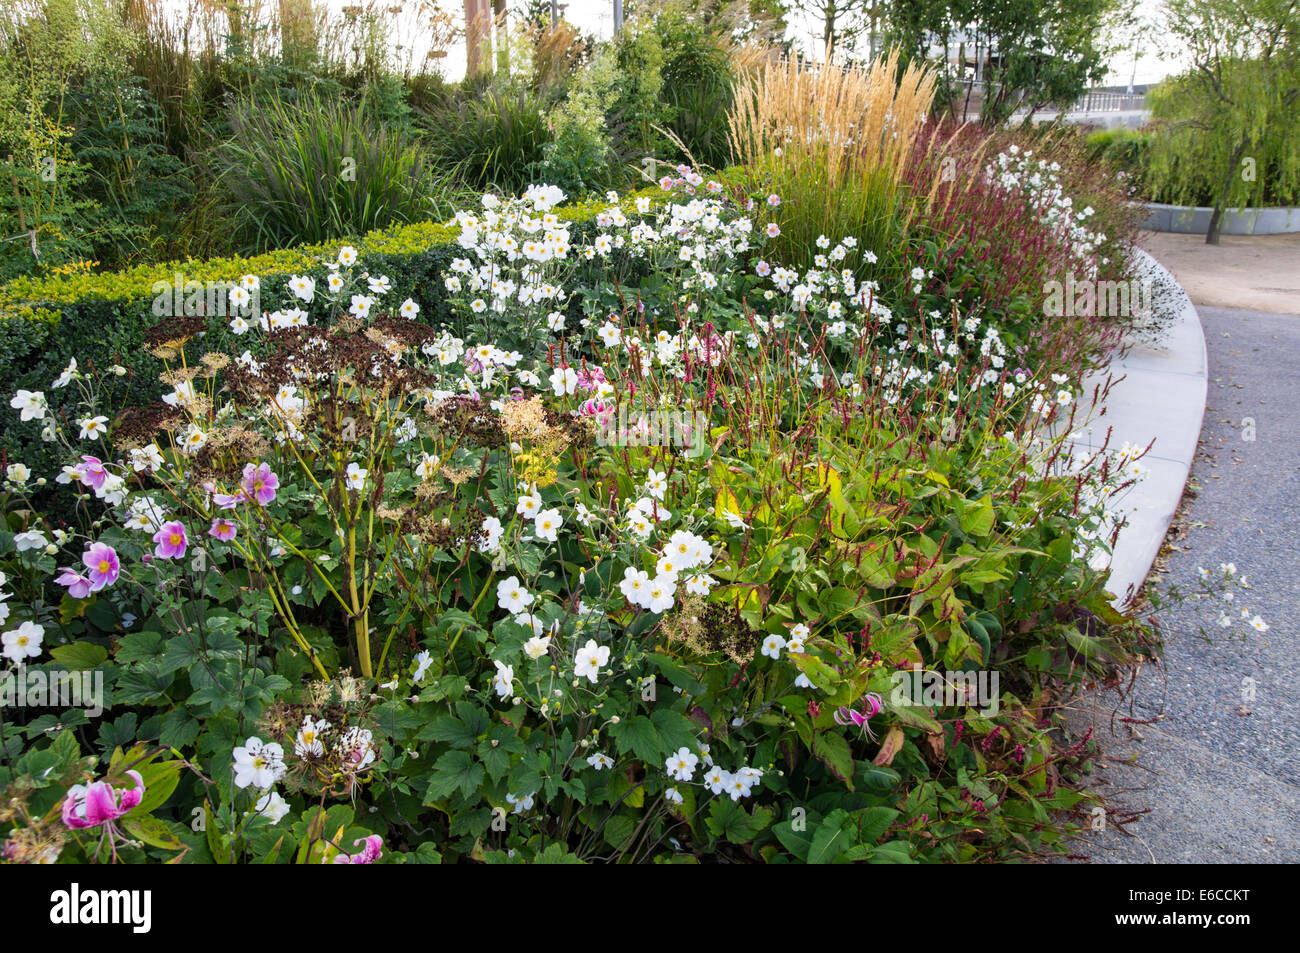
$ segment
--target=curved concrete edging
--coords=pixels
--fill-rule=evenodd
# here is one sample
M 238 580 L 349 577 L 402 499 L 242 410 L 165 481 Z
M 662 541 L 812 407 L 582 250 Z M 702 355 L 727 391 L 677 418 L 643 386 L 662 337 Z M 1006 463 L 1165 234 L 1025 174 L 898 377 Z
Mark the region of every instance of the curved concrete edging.
M 1144 583 L 1178 507 L 1198 444 L 1207 396 L 1207 352 L 1200 319 L 1188 295 L 1168 271 L 1146 252 L 1138 248 L 1137 278 L 1150 280 L 1156 292 L 1172 295 L 1175 300 L 1161 302 L 1161 308 L 1177 312 L 1177 317 L 1157 343 L 1137 345 L 1107 368 L 1084 379 L 1084 393 L 1089 393 L 1109 376 L 1117 378 L 1099 415 L 1080 430 L 1079 449 L 1097 450 L 1111 433 L 1107 448 L 1114 451 L 1127 442 L 1142 448 L 1156 441 L 1140 462 L 1148 471 L 1146 478 L 1127 491 L 1119 503 L 1129 520 L 1121 530 L 1112 554 L 1107 588 L 1118 608 Z
M 1257 235 L 1295 233 L 1300 231 L 1300 207 L 1268 207 L 1225 210 L 1221 225 L 1221 233 L 1231 235 Z M 1140 228 L 1155 231 L 1203 235 L 1207 233 L 1213 208 L 1171 205 L 1159 203 L 1142 203 L 1149 213 Z

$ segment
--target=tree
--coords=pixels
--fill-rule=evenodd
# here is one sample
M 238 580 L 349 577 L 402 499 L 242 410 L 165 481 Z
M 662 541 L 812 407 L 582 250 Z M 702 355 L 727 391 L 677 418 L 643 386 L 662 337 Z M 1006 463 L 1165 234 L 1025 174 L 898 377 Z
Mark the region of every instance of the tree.
M 1077 99 L 1086 89 L 1104 78 L 1109 49 L 1106 26 L 1117 6 L 1116 0 L 892 0 L 887 7 L 886 44 L 900 46 L 913 58 L 930 58 L 937 49 L 948 81 L 947 97 L 950 109 L 955 112 L 954 85 L 973 83 L 976 76 L 984 81 L 979 113 L 983 122 L 997 125 L 1021 109 L 1031 113 L 1048 106 L 1065 106 Z M 958 62 L 954 70 L 951 65 L 955 51 Z M 974 75 L 966 74 L 973 65 Z
M 790 13 L 802 15 L 814 21 L 821 29 L 820 42 L 822 48 L 811 52 L 820 53 L 827 47 L 839 51 L 852 52 L 858 45 L 861 38 L 869 31 L 871 23 L 870 11 L 875 7 L 874 0 L 790 0 L 787 8 Z
M 1189 72 L 1171 83 L 1161 102 L 1158 116 L 1166 126 L 1153 162 L 1166 164 L 1180 150 L 1204 164 L 1209 177 L 1213 210 L 1206 241 L 1218 245 L 1224 209 L 1243 205 L 1264 194 L 1265 170 L 1294 182 L 1300 175 L 1300 140 L 1295 119 L 1300 102 L 1300 0 L 1167 0 L 1166 29 L 1185 44 L 1192 64 Z

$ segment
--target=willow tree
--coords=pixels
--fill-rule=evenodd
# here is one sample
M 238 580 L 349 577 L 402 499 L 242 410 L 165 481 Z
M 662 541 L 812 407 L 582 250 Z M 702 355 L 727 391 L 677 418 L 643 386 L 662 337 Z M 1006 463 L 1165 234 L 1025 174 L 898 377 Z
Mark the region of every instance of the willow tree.
M 1300 127 L 1295 118 L 1300 105 L 1300 0 L 1166 0 L 1166 20 L 1170 34 L 1185 44 L 1191 61 L 1190 71 L 1174 79 L 1153 101 L 1153 113 L 1164 127 L 1152 158 L 1152 175 L 1188 184 L 1201 177 L 1213 210 L 1206 241 L 1218 245 L 1224 210 L 1259 203 L 1265 194 L 1292 195 L 1300 182 Z

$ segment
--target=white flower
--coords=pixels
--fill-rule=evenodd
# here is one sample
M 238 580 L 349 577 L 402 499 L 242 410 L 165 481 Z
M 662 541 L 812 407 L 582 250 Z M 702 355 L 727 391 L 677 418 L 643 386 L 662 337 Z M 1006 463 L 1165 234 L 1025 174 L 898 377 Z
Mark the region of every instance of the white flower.
M 106 431 L 107 417 L 101 415 L 93 417 L 84 418 L 79 421 L 81 439 L 99 439 Z
M 277 743 L 264 744 L 260 738 L 254 736 L 247 739 L 244 746 L 236 747 L 233 751 L 234 784 L 241 789 L 251 785 L 261 789 L 268 789 L 285 774 L 287 769 L 283 761 L 284 754 L 282 746 Z
M 781 651 L 787 645 L 786 640 L 781 636 L 777 634 L 769 634 L 764 640 L 762 645 L 761 654 L 772 659 L 780 659 Z
M 542 510 L 542 498 L 534 485 L 526 495 L 520 496 L 517 500 L 516 513 L 528 519 L 534 519 Z
M 33 658 L 40 655 L 44 632 L 43 626 L 31 621 L 24 621 L 17 628 L 3 633 L 0 637 L 0 643 L 3 647 L 0 654 L 17 663 L 24 663 L 27 658 Z
M 593 683 L 597 681 L 600 668 L 608 663 L 610 649 L 606 646 L 599 646 L 594 639 L 587 641 L 585 646 L 579 649 L 575 656 L 575 677 L 579 678 L 586 677 Z
M 20 420 L 24 422 L 34 419 L 40 420 L 44 418 L 47 410 L 47 405 L 44 393 L 40 391 L 30 391 L 19 389 L 9 403 L 12 408 L 20 410 Z
M 494 660 L 496 672 L 493 678 L 493 686 L 499 697 L 503 700 L 510 697 L 514 678 L 513 667 L 505 664 L 498 660 Z
M 80 378 L 77 362 L 75 358 L 71 358 L 69 364 L 52 385 L 54 389 L 60 389 L 68 386 L 72 380 Z
M 629 567 L 624 570 L 624 576 L 619 585 L 620 590 L 629 603 L 635 605 L 642 605 L 650 583 L 650 576 L 645 572 Z
M 551 636 L 542 636 L 538 635 L 528 640 L 524 645 L 523 649 L 526 656 L 532 660 L 536 660 L 547 654 L 549 650 L 551 640 Z
M 593 754 L 586 759 L 589 764 L 597 771 L 613 767 L 614 763 L 609 757 L 602 753 L 597 752 Z
M 27 466 L 21 463 L 15 463 L 9 465 L 6 470 L 6 478 L 13 483 L 20 485 L 26 484 L 31 476 L 31 471 Z
M 412 681 L 416 683 L 422 681 L 433 661 L 432 653 L 427 650 L 423 650 L 414 657 L 417 666 L 415 671 L 412 675 Z
M 477 545 L 480 552 L 488 553 L 498 551 L 504 529 L 499 519 L 493 515 L 485 518 Z
M 659 574 L 650 582 L 646 592 L 644 605 L 651 613 L 661 613 L 673 608 L 676 585 L 675 577 Z
M 323 744 L 320 738 L 321 733 L 330 727 L 329 722 L 323 720 L 317 721 L 310 716 L 306 716 L 295 739 L 294 750 L 296 755 L 300 757 L 321 757 L 324 752 Z
M 521 797 L 508 793 L 506 796 L 507 803 L 513 805 L 512 814 L 519 814 L 532 809 L 534 805 L 534 793 L 529 793 Z
M 665 799 L 671 803 L 676 804 L 681 804 L 683 801 L 683 797 L 675 787 L 673 788 L 668 788 L 664 793 Z
M 348 245 L 341 247 L 337 261 L 340 266 L 347 267 L 353 266 L 357 259 L 357 254 L 356 249 L 352 246 Z
M 49 545 L 49 541 L 43 533 L 38 531 L 28 531 L 14 535 L 14 543 L 18 552 L 39 549 L 43 549 Z
M 280 794 L 274 791 L 268 791 L 259 798 L 254 807 L 254 814 L 266 817 L 272 825 L 278 824 L 290 811 L 290 807 Z
M 416 473 L 422 480 L 426 481 L 433 478 L 441 467 L 441 459 L 436 455 L 431 455 L 426 452 L 422 452 L 422 457 L 420 462 L 414 468 Z
M 364 318 L 368 316 L 374 301 L 372 297 L 364 295 L 353 295 L 351 299 L 351 305 L 348 312 L 359 318 Z
M 802 653 L 805 649 L 805 641 L 810 634 L 807 624 L 799 623 L 790 630 L 789 637 L 786 646 L 789 651 Z
M 676 753 L 667 759 L 666 768 L 669 775 L 675 780 L 689 782 L 699 761 L 699 757 L 686 747 L 680 747 Z
M 387 276 L 379 276 L 375 277 L 369 277 L 367 281 L 369 289 L 373 294 L 378 295 L 387 293 L 391 288 L 390 282 Z
M 646 483 L 646 489 L 650 496 L 659 501 L 664 501 L 667 484 L 666 478 L 664 473 L 649 469 Z
M 368 470 L 360 467 L 357 463 L 354 462 L 349 464 L 345 476 L 345 480 L 347 489 L 356 491 L 360 491 L 364 486 L 365 481 L 368 474 Z
M 553 508 L 548 508 L 537 513 L 534 523 L 535 528 L 534 532 L 537 538 L 553 542 L 557 541 L 557 534 L 563 523 L 558 510 Z
M 1271 627 L 1258 615 L 1254 615 L 1248 623 L 1251 627 L 1260 632 L 1265 632 Z
M 578 374 L 572 367 L 556 367 L 550 376 L 549 380 L 555 397 L 575 394 L 578 382 Z
M 720 767 L 715 765 L 703 776 L 701 783 L 705 785 L 713 794 L 720 794 L 727 786 L 730 780 L 730 774 Z
M 712 588 L 717 583 L 714 579 L 706 573 L 696 573 L 687 577 L 685 583 L 685 588 L 688 594 L 701 595 L 708 595 Z
M 302 301 L 309 303 L 313 300 L 315 291 L 315 281 L 312 277 L 298 276 L 295 275 L 289 279 L 288 286 L 291 292 Z
M 399 309 L 399 313 L 405 318 L 409 319 L 413 319 L 418 315 L 420 308 L 418 304 L 409 298 L 404 300 Z
M 512 576 L 498 583 L 497 591 L 499 608 L 504 609 L 513 614 L 520 612 L 534 601 L 534 596 L 523 587 L 516 576 Z

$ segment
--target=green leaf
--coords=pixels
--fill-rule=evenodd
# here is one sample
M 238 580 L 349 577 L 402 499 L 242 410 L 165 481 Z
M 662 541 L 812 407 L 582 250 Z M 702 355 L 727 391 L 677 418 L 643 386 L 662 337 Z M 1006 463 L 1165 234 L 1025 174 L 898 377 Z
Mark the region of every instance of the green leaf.
M 649 766 L 659 767 L 663 752 L 659 736 L 652 719 L 639 715 L 624 720 L 609 729 L 610 736 L 615 740 L 620 754 L 630 751 Z
M 756 806 L 753 816 L 746 812 L 741 804 L 726 798 L 717 797 L 710 803 L 709 814 L 705 822 L 710 832 L 731 842 L 741 844 L 749 842 L 761 831 L 768 827 L 773 817 L 772 809 Z
M 966 533 L 978 537 L 984 537 L 991 532 L 994 522 L 994 512 L 991 495 L 985 495 L 978 503 L 968 506 L 962 514 L 960 520 L 961 527 Z
M 852 838 L 846 829 L 849 825 L 849 815 L 841 809 L 836 809 L 814 831 L 806 862 L 810 864 L 823 864 L 832 863 L 841 855 L 853 846 Z
M 853 791 L 854 761 L 848 741 L 841 735 L 822 731 L 814 736 L 812 748 L 813 754 L 827 766 L 836 777 L 845 782 L 849 789 Z
M 445 799 L 458 790 L 467 798 L 475 792 L 483 781 L 485 770 L 483 766 L 475 762 L 468 752 L 457 750 L 446 752 L 436 763 L 427 787 L 425 799 L 426 804 Z
M 164 822 L 146 813 L 137 814 L 133 811 L 120 819 L 118 823 L 131 835 L 151 846 L 171 850 L 182 850 L 185 846 Z
M 107 650 L 101 645 L 86 641 L 81 641 L 66 645 L 50 648 L 50 654 L 70 671 L 80 671 L 92 669 L 105 661 L 108 656 Z

